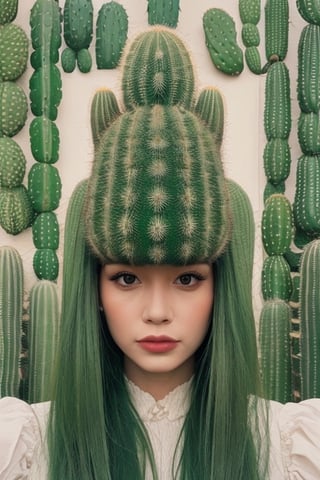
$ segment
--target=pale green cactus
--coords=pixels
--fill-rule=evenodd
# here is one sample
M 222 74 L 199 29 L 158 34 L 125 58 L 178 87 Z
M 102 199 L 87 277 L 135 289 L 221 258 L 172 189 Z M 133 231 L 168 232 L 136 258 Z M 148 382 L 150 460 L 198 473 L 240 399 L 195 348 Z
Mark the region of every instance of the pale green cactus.
M 213 87 L 211 89 L 210 87 L 201 91 L 196 103 L 195 112 L 201 117 L 212 132 L 218 148 L 220 148 L 222 143 L 223 138 L 224 126 L 224 107 L 222 95 L 218 89 Z
M 19 392 L 20 378 L 19 367 L 21 348 L 21 337 L 23 305 L 23 290 L 24 284 L 22 260 L 17 250 L 10 246 L 1 246 L 0 249 L 0 398 L 6 396 L 12 396 L 19 397 Z
M 95 94 L 92 101 L 91 106 L 91 114 L 90 118 L 91 124 L 91 128 L 94 146 L 97 147 L 100 141 L 101 137 L 105 131 L 116 118 L 120 115 L 120 111 L 117 100 L 114 94 L 111 90 L 107 89 L 99 89 Z

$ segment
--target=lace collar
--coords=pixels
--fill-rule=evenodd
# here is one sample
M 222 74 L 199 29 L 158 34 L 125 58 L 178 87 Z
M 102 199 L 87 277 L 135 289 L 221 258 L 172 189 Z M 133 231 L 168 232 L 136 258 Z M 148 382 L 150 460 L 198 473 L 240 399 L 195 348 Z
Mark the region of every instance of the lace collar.
M 170 421 L 178 420 L 185 417 L 190 405 L 190 390 L 193 378 L 180 385 L 170 392 L 161 400 L 155 400 L 153 396 L 147 392 L 144 391 L 130 380 L 126 379 L 129 393 L 135 407 L 143 422 L 156 422 L 166 418 Z

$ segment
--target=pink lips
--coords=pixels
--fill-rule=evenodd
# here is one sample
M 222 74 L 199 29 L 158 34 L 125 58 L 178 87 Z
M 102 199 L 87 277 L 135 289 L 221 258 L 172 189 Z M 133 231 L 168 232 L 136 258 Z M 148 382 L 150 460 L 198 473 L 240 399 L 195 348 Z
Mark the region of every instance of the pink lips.
M 164 353 L 172 350 L 176 347 L 179 342 L 173 338 L 166 336 L 162 335 L 160 336 L 148 336 L 138 340 L 139 345 L 144 349 L 150 352 L 155 353 Z

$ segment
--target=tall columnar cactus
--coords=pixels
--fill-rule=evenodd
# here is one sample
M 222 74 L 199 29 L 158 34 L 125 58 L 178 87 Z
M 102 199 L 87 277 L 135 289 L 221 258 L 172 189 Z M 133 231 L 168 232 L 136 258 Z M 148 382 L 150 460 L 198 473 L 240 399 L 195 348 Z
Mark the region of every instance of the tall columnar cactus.
M 253 73 L 258 74 L 262 73 L 260 51 L 259 53 L 258 47 L 260 44 L 260 34 L 257 26 L 260 20 L 261 12 L 261 0 L 239 0 L 239 11 L 242 24 L 242 40 L 245 47 L 245 56 L 246 62 L 249 68 Z
M 300 341 L 301 349 L 301 395 L 302 399 L 320 396 L 320 377 L 318 363 L 320 360 L 320 322 L 319 324 L 320 310 L 319 294 L 320 288 L 320 240 L 317 239 L 309 243 L 303 251 L 300 272 L 300 305 L 301 337 Z
M 137 106 L 159 104 L 172 105 L 179 104 L 186 108 L 191 108 L 194 103 L 194 75 L 193 68 L 188 51 L 180 39 L 172 36 L 171 32 L 163 27 L 155 27 L 152 31 L 143 33 L 135 38 L 127 55 L 124 64 L 122 82 L 123 97 L 125 106 L 127 110 L 133 109 Z
M 111 1 L 102 5 L 99 11 L 96 26 L 96 47 L 95 45 L 97 69 L 112 69 L 117 67 L 119 63 L 127 38 L 128 28 L 128 17 L 125 8 L 119 3 L 115 1 Z
M 171 28 L 176 28 L 178 23 L 179 18 L 180 0 L 148 0 L 148 23 L 151 25 L 157 25 L 161 24 Z
M 201 117 L 212 132 L 218 148 L 220 148 L 222 143 L 223 138 L 224 126 L 224 107 L 223 100 L 222 96 L 220 92 L 217 88 L 210 87 L 201 91 L 196 103 L 195 108 L 195 112 Z
M 275 299 L 265 302 L 261 313 L 259 331 L 259 339 L 261 355 L 261 367 L 264 392 L 266 398 L 278 401 L 284 403 L 292 400 L 290 348 L 291 312 L 290 306 L 283 300 Z
M 92 61 L 91 55 L 88 49 L 92 41 L 93 29 L 93 5 L 91 0 L 66 0 L 63 13 L 64 25 L 64 37 L 67 47 L 63 50 L 61 58 L 62 67 L 65 72 L 72 72 L 78 61 L 78 68 L 83 74 L 91 71 Z
M 107 89 L 99 89 L 95 94 L 92 101 L 91 106 L 91 115 L 90 119 L 91 123 L 91 128 L 94 145 L 96 149 L 101 139 L 101 136 L 114 120 L 120 115 L 120 111 L 118 103 L 116 98 L 114 94 L 111 90 Z
M 59 157 L 59 132 L 55 123 L 61 98 L 61 77 L 60 72 L 56 64 L 59 58 L 59 50 L 61 43 L 61 34 L 60 13 L 58 3 L 54 0 L 36 0 L 31 10 L 30 18 L 32 46 L 34 50 L 31 56 L 31 64 L 35 70 L 30 79 L 30 91 L 31 109 L 35 117 L 30 125 L 30 136 L 31 150 L 36 161 L 29 171 L 28 180 L 28 189 L 33 207 L 38 215 L 37 224 L 33 229 L 33 238 L 37 249 L 33 261 L 34 270 L 38 278 L 53 281 L 57 279 L 59 270 L 57 251 L 59 240 L 58 222 L 54 211 L 59 205 L 61 194 L 61 182 L 58 169 L 54 165 Z M 44 225 L 48 226 L 48 231 L 44 232 Z M 65 8 L 70 8 L 69 1 Z M 53 214 L 48 216 L 49 211 Z
M 30 315 L 28 329 L 28 401 L 31 403 L 46 401 L 51 399 L 51 387 L 55 372 L 55 361 L 59 332 L 59 302 L 57 288 L 55 283 L 45 280 L 41 280 L 34 285 L 30 292 Z
M 242 51 L 237 42 L 237 34 L 234 20 L 226 11 L 216 8 L 211 8 L 204 13 L 203 18 L 203 26 L 205 34 L 206 45 L 213 63 L 216 67 L 224 73 L 230 75 L 239 75 L 242 71 L 244 67 Z
M 18 397 L 20 380 L 19 366 L 21 347 L 21 337 L 23 302 L 23 269 L 22 260 L 18 252 L 12 247 L 3 245 L 0 249 L 0 397 L 9 396 L 14 396 Z
M 265 43 L 266 57 L 268 62 L 283 61 L 287 55 L 288 45 L 289 14 L 289 5 L 288 0 L 267 0 L 265 6 Z

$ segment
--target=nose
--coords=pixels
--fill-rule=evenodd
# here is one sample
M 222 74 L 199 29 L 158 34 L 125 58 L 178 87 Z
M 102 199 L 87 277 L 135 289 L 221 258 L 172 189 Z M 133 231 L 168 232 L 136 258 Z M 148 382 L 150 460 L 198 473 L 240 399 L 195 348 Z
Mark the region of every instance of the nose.
M 159 324 L 166 323 L 170 323 L 173 319 L 173 313 L 171 307 L 169 296 L 165 291 L 158 286 L 156 286 L 149 292 L 144 308 L 142 318 L 144 322 L 149 323 Z

